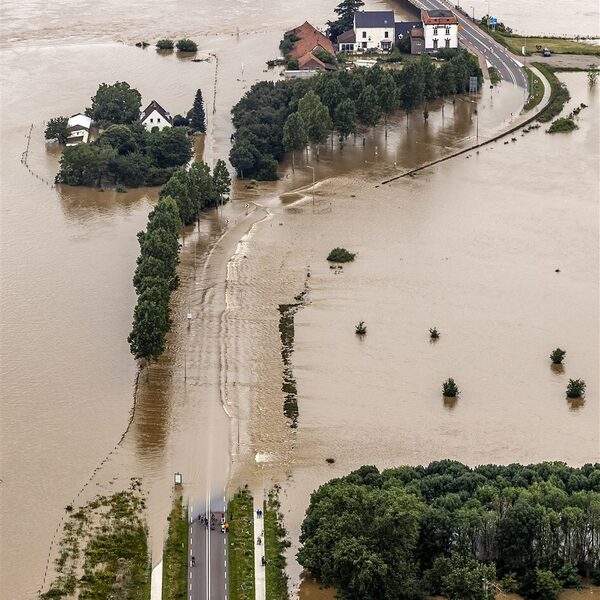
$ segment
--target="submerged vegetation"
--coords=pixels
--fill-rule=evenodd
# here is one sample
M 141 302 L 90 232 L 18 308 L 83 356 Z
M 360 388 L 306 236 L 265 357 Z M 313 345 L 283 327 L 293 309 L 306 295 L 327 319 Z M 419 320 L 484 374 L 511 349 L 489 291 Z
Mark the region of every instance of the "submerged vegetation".
M 264 508 L 264 533 L 265 555 L 266 562 L 265 569 L 266 600 L 288 600 L 288 577 L 285 570 L 286 565 L 285 550 L 290 546 L 290 542 L 286 539 L 286 531 L 282 524 L 283 516 L 280 511 L 280 504 L 278 498 L 279 487 L 277 486 L 269 492 Z
M 459 389 L 453 378 L 450 378 L 444 382 L 443 381 L 442 388 L 443 396 L 453 398 L 459 395 L 460 393 Z
M 574 130 L 578 128 L 578 127 L 572 118 L 568 117 L 562 117 L 553 121 L 550 127 L 547 131 L 549 133 L 569 132 Z
M 234 497 L 229 501 L 227 512 L 229 516 L 229 527 L 227 539 L 228 544 L 229 570 L 229 599 L 234 600 L 254 600 L 255 595 L 254 560 L 253 498 L 246 488 L 236 493 Z
M 331 250 L 327 258 L 328 261 L 341 263 L 350 262 L 354 261 L 356 254 L 349 251 L 345 248 L 341 247 L 337 247 Z
M 492 598 L 495 578 L 531 599 L 554 599 L 559 588 L 577 586 L 583 577 L 600 578 L 600 465 L 588 464 L 580 468 L 572 468 L 563 463 L 500 466 L 485 465 L 472 469 L 458 462 L 445 460 L 426 466 L 391 468 L 380 473 L 375 466 L 364 466 L 346 476 L 326 483 L 313 493 L 301 530 L 298 562 L 325 585 L 335 586 L 342 598 L 367 598 L 375 600 L 420 600 L 426 595 L 443 594 L 455 600 Z
M 359 322 L 355 327 L 355 332 L 356 334 L 361 336 L 366 334 L 367 330 L 367 329 L 366 325 L 364 321 L 359 321 Z
M 551 352 L 550 357 L 552 364 L 559 365 L 563 363 L 564 358 L 566 355 L 566 351 L 558 347 L 559 348 L 557 348 Z
M 476 58 L 464 50 L 456 53 L 438 69 L 427 55 L 408 63 L 402 70 L 389 70 L 376 66 L 371 69 L 360 68 L 352 71 L 325 72 L 309 79 L 280 81 L 276 83 L 264 81 L 255 84 L 232 109 L 233 123 L 236 130 L 234 143 L 230 153 L 230 161 L 241 177 L 263 180 L 277 179 L 278 162 L 283 159 L 286 150 L 295 151 L 310 144 L 315 147 L 318 159 L 319 146 L 327 141 L 328 136 L 336 132 L 342 142 L 351 134 L 356 133 L 358 126 L 373 127 L 382 120 L 386 125 L 389 116 L 400 109 L 408 114 L 432 99 L 462 93 L 468 90 L 470 76 L 476 75 L 481 83 L 482 75 Z M 289 127 L 284 141 L 284 126 L 294 113 L 301 117 L 293 127 Z M 292 136 L 294 130 L 298 135 Z
M 560 81 L 549 67 L 541 63 L 531 63 L 541 71 L 544 76 L 549 81 L 551 88 L 551 95 L 548 104 L 540 113 L 536 119 L 541 122 L 549 122 L 560 113 L 570 98 L 570 94 L 565 84 Z
M 569 379 L 569 382 L 567 386 L 566 393 L 567 397 L 571 399 L 576 399 L 585 397 L 586 384 L 584 380 L 580 379 Z
M 79 509 L 67 506 L 69 516 L 64 526 L 55 567 L 58 575 L 47 591 L 39 596 L 43 600 L 66 598 L 113 598 L 117 600 L 148 600 L 150 593 L 150 564 L 147 541 L 147 529 L 142 513 L 145 507 L 139 480 L 133 479 L 129 489 L 106 496 L 98 496 Z
M 177 494 L 174 499 L 172 509 L 168 518 L 169 522 L 168 533 L 163 552 L 163 569 L 162 596 L 163 600 L 177 600 L 186 596 L 187 588 L 188 544 L 188 509 L 183 503 L 181 495 Z
M 524 67 L 524 69 L 527 74 L 529 89 L 529 95 L 524 107 L 523 111 L 529 111 L 536 107 L 541 101 L 544 95 L 544 86 L 542 81 L 537 74 L 535 74 L 529 67 Z

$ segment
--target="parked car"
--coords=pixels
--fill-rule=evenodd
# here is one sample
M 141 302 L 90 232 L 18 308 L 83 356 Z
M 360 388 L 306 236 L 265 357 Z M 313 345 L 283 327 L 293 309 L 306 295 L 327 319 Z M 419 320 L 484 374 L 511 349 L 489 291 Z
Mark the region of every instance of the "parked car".
M 548 48 L 544 48 L 542 52 L 543 56 L 546 57 L 550 57 L 552 53 L 551 52 Z

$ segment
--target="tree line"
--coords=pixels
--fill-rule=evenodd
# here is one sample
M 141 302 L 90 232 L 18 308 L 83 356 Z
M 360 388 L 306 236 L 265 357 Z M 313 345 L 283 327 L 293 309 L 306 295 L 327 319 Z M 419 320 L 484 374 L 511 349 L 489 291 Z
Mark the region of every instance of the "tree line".
M 425 595 L 443 594 L 451 600 L 486 600 L 493 597 L 497 581 L 506 592 L 521 592 L 527 599 L 554 600 L 562 587 L 577 587 L 583 575 L 600 584 L 600 464 L 588 464 L 578 469 L 559 462 L 528 465 L 511 464 L 507 466 L 485 465 L 472 469 L 458 462 L 445 460 L 424 466 L 394 468 L 379 472 L 374 466 L 365 466 L 344 477 L 326 483 L 313 493 L 302 525 L 298 558 L 300 564 L 327 584 L 336 587 L 341 598 L 350 600 L 422 600 Z
M 164 352 L 166 336 L 172 324 L 169 307 L 171 292 L 179 286 L 179 279 L 176 271 L 179 251 L 179 233 L 182 227 L 199 219 L 200 212 L 228 201 L 231 180 L 224 160 L 218 160 L 212 172 L 206 163 L 199 161 L 194 163 L 189 170 L 178 168 L 160 191 L 158 204 L 149 214 L 146 231 L 137 233 L 140 249 L 133 281 L 138 298 L 134 313 L 132 330 L 128 338 L 131 352 L 136 359 L 152 360 L 157 358 Z
M 176 168 L 189 162 L 192 156 L 192 145 L 187 133 L 206 131 L 205 115 L 201 90 L 197 91 L 192 108 L 185 117 L 177 114 L 173 119 L 173 128 L 167 127 L 159 131 L 157 127 L 148 132 L 140 122 L 141 94 L 124 81 L 109 85 L 102 83 L 85 113 L 103 130 L 97 140 L 90 143 L 66 147 L 60 162 L 60 169 L 55 179 L 57 183 L 102 187 L 106 185 L 137 187 L 143 185 L 151 186 L 164 184 L 171 176 Z M 68 117 L 57 117 L 50 120 L 45 132 L 46 139 L 55 139 L 60 143 L 65 143 L 68 136 Z
M 316 148 L 318 158 L 319 145 L 325 143 L 329 135 L 337 133 L 342 144 L 349 135 L 355 134 L 359 126 L 374 127 L 383 119 L 387 135 L 387 122 L 390 115 L 399 110 L 405 111 L 407 115 L 424 104 L 424 118 L 428 117 L 427 102 L 439 97 L 463 93 L 469 89 L 469 78 L 476 75 L 481 85 L 482 75 L 476 58 L 462 49 L 438 68 L 427 54 L 405 64 L 401 70 L 389 70 L 376 66 L 370 69 L 361 68 L 350 71 L 325 72 L 308 79 L 283 81 L 274 83 L 265 81 L 255 84 L 232 109 L 232 121 L 236 129 L 233 146 L 230 152 L 230 161 L 240 176 L 263 180 L 277 180 L 277 167 L 287 151 L 293 153 L 311 144 Z

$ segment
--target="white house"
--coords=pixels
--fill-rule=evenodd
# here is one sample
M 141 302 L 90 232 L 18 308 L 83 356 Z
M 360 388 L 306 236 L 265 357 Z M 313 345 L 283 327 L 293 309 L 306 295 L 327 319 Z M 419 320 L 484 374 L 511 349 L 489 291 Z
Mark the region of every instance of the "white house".
M 387 51 L 391 50 L 395 35 L 395 21 L 393 11 L 362 11 L 354 13 L 354 24 L 355 44 L 356 50 L 380 50 Z
M 443 48 L 458 48 L 458 21 L 455 15 L 449 10 L 423 10 L 421 16 L 423 24 L 425 45 L 425 52 L 431 52 Z
M 68 119 L 68 136 L 65 144 L 68 146 L 76 145 L 80 143 L 87 143 L 89 139 L 92 120 L 91 118 L 86 116 L 81 113 L 79 113 L 72 116 Z
M 172 127 L 173 123 L 171 115 L 159 104 L 154 100 L 153 100 L 140 115 L 140 122 L 149 131 L 156 127 L 161 130 L 166 127 Z

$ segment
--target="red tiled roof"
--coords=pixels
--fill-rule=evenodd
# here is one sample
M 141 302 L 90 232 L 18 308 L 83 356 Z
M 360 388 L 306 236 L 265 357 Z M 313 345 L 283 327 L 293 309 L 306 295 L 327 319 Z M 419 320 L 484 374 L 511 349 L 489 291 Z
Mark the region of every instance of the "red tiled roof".
M 319 47 L 334 56 L 335 52 L 333 45 L 328 38 L 309 23 L 305 22 L 304 24 L 289 31 L 286 33 L 292 33 L 300 39 L 295 42 L 290 56 L 299 60 L 305 55 Z
M 421 14 L 422 14 L 422 20 L 425 25 L 457 24 L 458 22 L 457 18 L 451 11 L 447 10 L 430 10 L 432 11 L 423 10 Z
M 325 63 L 319 59 L 310 52 L 308 52 L 303 56 L 298 59 L 299 69 L 303 70 L 326 69 Z

